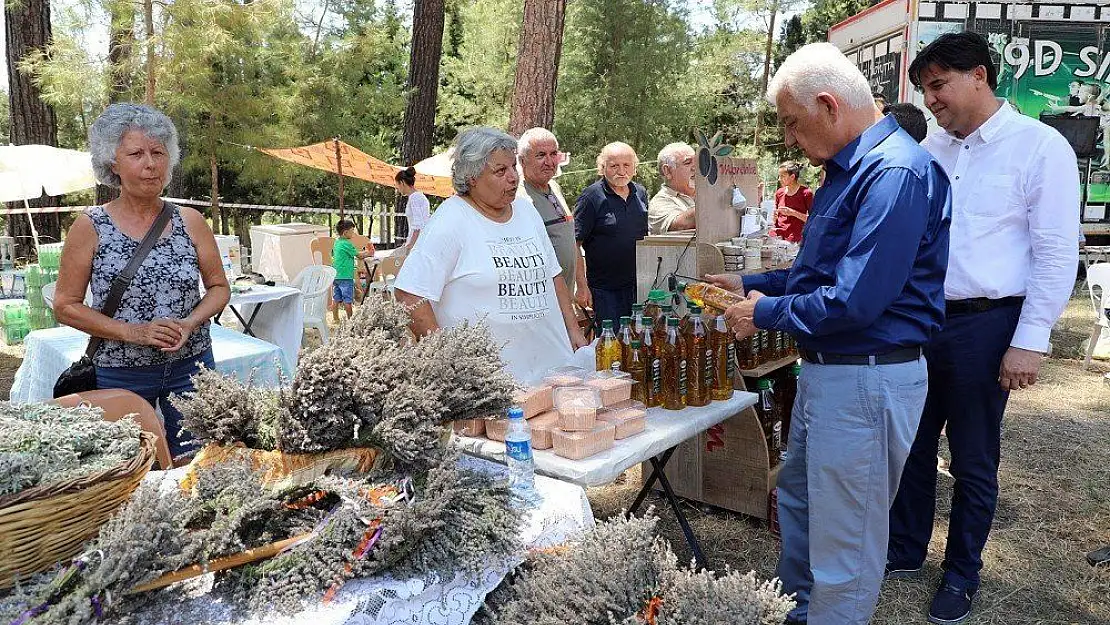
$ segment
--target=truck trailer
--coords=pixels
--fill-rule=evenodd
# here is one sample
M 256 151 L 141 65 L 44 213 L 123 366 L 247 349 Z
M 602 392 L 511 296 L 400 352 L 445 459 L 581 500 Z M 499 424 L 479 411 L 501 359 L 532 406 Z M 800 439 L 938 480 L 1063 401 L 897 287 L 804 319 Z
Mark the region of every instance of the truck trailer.
M 853 61 L 887 102 L 911 102 L 923 108 L 933 131 L 937 126 L 907 74 L 916 53 L 944 33 L 971 30 L 982 34 L 990 44 L 1000 77 L 996 95 L 1009 101 L 1020 113 L 1038 118 L 1062 131 L 1076 149 L 1083 193 L 1082 226 L 1088 245 L 1110 245 L 1110 145 L 1110 5 L 1049 1 L 1033 3 L 995 2 L 954 2 L 918 0 L 885 0 L 831 27 L 828 39 Z

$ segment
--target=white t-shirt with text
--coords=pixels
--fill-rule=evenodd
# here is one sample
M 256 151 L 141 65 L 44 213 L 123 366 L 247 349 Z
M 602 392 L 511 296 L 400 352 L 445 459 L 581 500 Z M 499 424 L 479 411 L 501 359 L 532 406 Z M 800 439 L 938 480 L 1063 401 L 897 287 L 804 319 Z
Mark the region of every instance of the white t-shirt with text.
M 440 327 L 449 328 L 467 321 L 473 323 L 483 320 L 488 324 L 495 341 L 502 344 L 501 357 L 508 371 L 520 382 L 530 383 L 542 378 L 549 368 L 566 364 L 572 356 L 572 349 L 552 281 L 560 274 L 561 268 L 542 221 L 527 199 L 518 199 L 512 203 L 512 216 L 507 223 L 497 223 L 483 216 L 461 197 L 453 196 L 441 205 L 424 229 L 401 269 L 395 288 L 429 300 Z

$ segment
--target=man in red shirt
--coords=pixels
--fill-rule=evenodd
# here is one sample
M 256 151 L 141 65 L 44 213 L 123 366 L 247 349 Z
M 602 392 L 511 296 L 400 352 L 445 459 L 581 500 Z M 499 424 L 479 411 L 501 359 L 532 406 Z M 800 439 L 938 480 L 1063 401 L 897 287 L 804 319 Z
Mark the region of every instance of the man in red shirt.
M 799 244 L 802 238 L 803 227 L 808 218 L 808 214 L 813 203 L 813 192 L 807 187 L 800 184 L 799 179 L 802 168 L 800 163 L 788 161 L 779 166 L 779 179 L 781 186 L 775 193 L 775 225 L 769 235 Z

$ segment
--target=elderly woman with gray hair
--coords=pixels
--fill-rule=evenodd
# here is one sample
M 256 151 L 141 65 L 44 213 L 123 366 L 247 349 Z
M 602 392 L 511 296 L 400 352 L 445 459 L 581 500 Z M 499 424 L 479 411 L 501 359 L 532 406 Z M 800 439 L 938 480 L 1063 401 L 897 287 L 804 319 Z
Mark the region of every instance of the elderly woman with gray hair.
M 516 199 L 518 176 L 516 168 L 517 140 L 496 129 L 479 127 L 464 131 L 457 137 L 452 166 L 452 182 L 457 194 L 447 199 L 432 216 L 402 268 L 395 284 L 397 298 L 411 309 L 412 329 L 418 337 L 442 327 L 485 321 L 496 341 L 502 344 L 501 357 L 509 373 L 524 383 L 538 379 L 550 368 L 568 363 L 573 350 L 587 344 L 578 326 L 566 284 L 560 277 L 560 264 L 539 215 L 527 199 Z
M 96 366 L 98 388 L 131 390 L 162 410 L 172 455 L 179 456 L 190 451 L 187 434 L 182 437 L 180 413 L 167 401 L 170 394 L 192 391 L 191 377 L 201 364 L 214 367 L 208 320 L 228 305 L 230 290 L 212 230 L 198 211 L 165 203 L 160 197 L 179 158 L 177 131 L 168 116 L 152 108 L 133 104 L 109 105 L 89 129 L 89 145 L 97 182 L 119 189 L 120 197 L 102 206 L 96 206 L 77 217 L 65 240 L 53 311 L 60 322 L 102 339 L 92 361 Z M 113 317 L 101 313 L 114 283 L 166 207 L 170 220 L 129 283 Z M 91 303 L 85 304 L 86 288 L 91 290 Z M 206 290 L 202 297 L 199 287 L 202 281 Z

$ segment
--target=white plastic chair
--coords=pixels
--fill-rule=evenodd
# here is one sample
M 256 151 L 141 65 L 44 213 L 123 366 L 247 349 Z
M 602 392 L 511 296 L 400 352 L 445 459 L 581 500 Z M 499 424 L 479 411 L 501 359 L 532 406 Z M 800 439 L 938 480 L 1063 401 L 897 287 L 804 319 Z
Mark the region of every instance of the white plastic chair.
M 1096 315 L 1085 357 L 1083 368 L 1088 370 L 1096 346 L 1104 328 L 1110 329 L 1110 321 L 1107 317 L 1107 311 L 1110 307 L 1110 263 L 1098 263 L 1089 266 L 1087 270 L 1087 283 L 1093 309 Z
M 393 295 L 393 285 L 403 263 L 404 257 L 395 255 L 391 255 L 380 260 L 376 268 L 373 279 L 369 286 L 369 292 L 374 294 L 387 293 L 392 297 Z
M 292 286 L 302 291 L 304 304 L 304 327 L 309 328 L 315 328 L 319 332 L 322 344 L 327 345 L 329 338 L 327 319 L 327 307 L 330 290 L 336 275 L 336 271 L 333 267 L 326 265 L 310 265 L 302 270 L 291 283 Z

